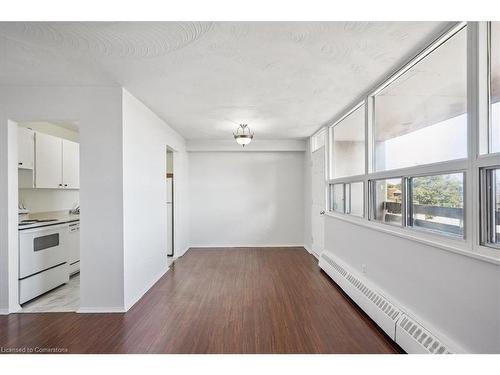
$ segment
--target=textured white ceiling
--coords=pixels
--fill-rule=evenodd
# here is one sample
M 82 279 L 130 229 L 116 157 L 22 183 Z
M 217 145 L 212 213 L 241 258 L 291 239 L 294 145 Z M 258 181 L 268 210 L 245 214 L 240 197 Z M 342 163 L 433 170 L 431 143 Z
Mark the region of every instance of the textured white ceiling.
M 142 101 L 187 139 L 227 139 L 239 123 L 248 123 L 258 138 L 301 138 L 311 135 L 315 130 L 335 117 L 366 90 L 446 28 L 448 24 L 441 22 L 125 22 L 104 23 L 83 22 L 62 22 L 58 23 L 0 23 L 0 85 L 122 85 Z

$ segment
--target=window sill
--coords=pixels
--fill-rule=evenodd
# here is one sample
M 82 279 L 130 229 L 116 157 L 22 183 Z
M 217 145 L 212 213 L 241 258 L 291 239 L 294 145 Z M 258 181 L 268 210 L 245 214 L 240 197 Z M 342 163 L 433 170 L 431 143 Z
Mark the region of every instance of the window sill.
M 373 230 L 421 243 L 426 245 L 435 247 L 458 254 L 498 265 L 500 265 L 500 251 L 483 246 L 477 246 L 473 251 L 465 246 L 469 245 L 466 241 L 461 239 L 445 238 L 436 238 L 442 236 L 436 235 L 432 235 L 428 233 L 416 232 L 416 230 L 394 227 L 384 224 L 366 220 L 365 218 L 350 217 L 346 215 L 333 212 L 326 212 L 324 215 L 330 217 L 347 222 Z

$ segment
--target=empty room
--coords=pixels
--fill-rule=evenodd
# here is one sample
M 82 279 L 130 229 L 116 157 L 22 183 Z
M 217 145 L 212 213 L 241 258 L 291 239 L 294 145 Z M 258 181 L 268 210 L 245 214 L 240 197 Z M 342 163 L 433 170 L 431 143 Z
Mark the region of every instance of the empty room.
M 101 19 L 72 17 L 11 19 L 0 21 L 0 345 L 2 357 L 19 359 L 19 354 L 500 354 L 500 21 L 409 20 L 395 15 L 392 20 L 324 20 L 320 17 L 279 18 L 201 15 L 186 9 L 191 16 L 165 20 L 118 16 Z

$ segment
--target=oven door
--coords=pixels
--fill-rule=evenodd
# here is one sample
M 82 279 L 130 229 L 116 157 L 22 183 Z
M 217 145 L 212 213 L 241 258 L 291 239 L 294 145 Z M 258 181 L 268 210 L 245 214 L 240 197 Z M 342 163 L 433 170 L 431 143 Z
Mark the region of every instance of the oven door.
M 68 257 L 66 245 L 67 239 L 67 224 L 39 228 L 27 229 L 19 232 L 19 279 L 21 279 L 56 266 L 66 262 Z

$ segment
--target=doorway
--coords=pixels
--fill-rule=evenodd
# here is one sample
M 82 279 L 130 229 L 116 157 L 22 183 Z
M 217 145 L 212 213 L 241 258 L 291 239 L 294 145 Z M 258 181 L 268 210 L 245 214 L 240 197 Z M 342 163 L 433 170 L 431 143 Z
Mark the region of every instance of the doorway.
M 311 173 L 312 179 L 311 183 L 312 199 L 311 216 L 312 238 L 312 251 L 318 259 L 324 248 L 324 243 L 325 229 L 324 216 L 326 205 L 325 180 L 325 158 L 326 154 L 325 149 L 325 132 L 321 132 L 313 137 L 312 146 L 312 156 L 311 154 L 312 164 Z
M 174 239 L 174 170 L 174 154 L 173 150 L 167 147 L 166 158 L 166 203 L 167 225 L 167 265 L 170 266 L 173 262 L 175 258 Z
M 80 307 L 80 211 L 79 130 L 77 121 L 31 121 L 17 123 L 18 191 L 18 241 L 19 245 L 18 266 L 18 302 L 21 307 L 19 313 L 50 312 L 76 312 Z

